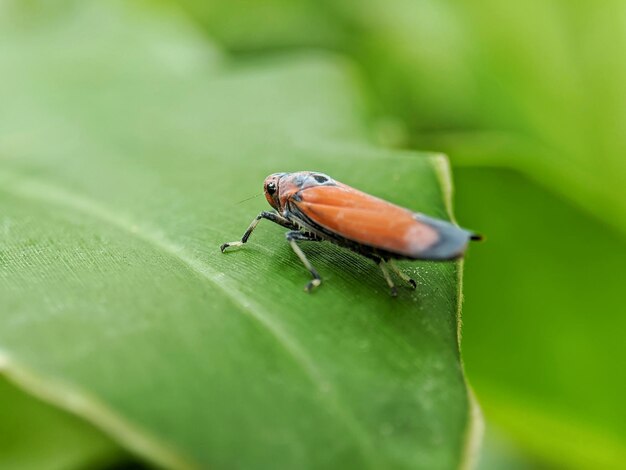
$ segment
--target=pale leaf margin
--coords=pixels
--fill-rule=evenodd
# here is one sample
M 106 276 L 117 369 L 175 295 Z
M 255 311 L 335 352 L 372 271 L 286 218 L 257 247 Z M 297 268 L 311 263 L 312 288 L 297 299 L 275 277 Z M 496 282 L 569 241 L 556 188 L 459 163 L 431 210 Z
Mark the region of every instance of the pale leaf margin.
M 463 283 L 464 260 L 457 260 L 457 287 L 458 291 L 457 302 L 457 344 L 463 379 L 466 387 L 469 407 L 467 426 L 465 432 L 465 440 L 459 467 L 462 470 L 470 470 L 477 467 L 484 431 L 484 421 L 482 412 L 472 388 L 468 381 L 461 353 L 462 327 Z M 445 154 L 436 154 L 432 160 L 433 164 L 441 189 L 445 207 L 450 220 L 456 224 L 453 209 L 453 196 L 454 190 L 450 162 Z

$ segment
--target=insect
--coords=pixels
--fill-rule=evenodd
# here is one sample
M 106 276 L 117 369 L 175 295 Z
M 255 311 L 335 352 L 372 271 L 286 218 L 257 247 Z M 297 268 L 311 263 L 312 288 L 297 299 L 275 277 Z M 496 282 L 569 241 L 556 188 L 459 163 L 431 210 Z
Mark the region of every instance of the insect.
M 292 173 L 273 173 L 264 180 L 264 195 L 275 212 L 263 211 L 253 220 L 239 241 L 222 244 L 220 248 L 223 253 L 227 248 L 245 244 L 261 219 L 267 219 L 290 230 L 284 236 L 313 278 L 304 287 L 307 293 L 321 284 L 322 279 L 299 246 L 297 242 L 306 241 L 317 242 L 328 241 L 356 252 L 374 261 L 380 268 L 393 297 L 398 294 L 390 273 L 390 269 L 415 290 L 416 282 L 398 268 L 393 259 L 430 260 L 452 260 L 462 257 L 470 240 L 479 240 L 481 236 L 448 222 L 423 215 L 362 192 L 319 172 L 303 171 Z

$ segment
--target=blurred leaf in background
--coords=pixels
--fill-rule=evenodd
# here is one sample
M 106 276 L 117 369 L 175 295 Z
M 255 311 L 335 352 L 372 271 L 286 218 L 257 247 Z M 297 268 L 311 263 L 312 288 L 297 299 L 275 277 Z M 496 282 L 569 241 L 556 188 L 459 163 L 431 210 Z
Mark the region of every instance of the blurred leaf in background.
M 94 466 L 96 461 L 117 463 L 125 454 L 118 446 L 153 464 L 177 469 L 194 465 L 213 468 L 456 468 L 470 465 L 480 437 L 476 431 L 481 422 L 466 387 L 459 351 L 460 263 L 404 264 L 420 287 L 392 299 L 375 264 L 334 246 L 304 246 L 327 282 L 312 296 L 301 291 L 308 275 L 284 241 L 283 230 L 268 223 L 260 227 L 245 250 L 222 255 L 218 245 L 238 237 L 265 204 L 262 198 L 236 203 L 258 192 L 267 173 L 316 168 L 372 193 L 439 217 L 451 217 L 448 162 L 440 155 L 381 149 L 368 145 L 357 76 L 349 63 L 331 54 L 297 54 L 232 61 L 197 32 L 176 8 L 83 1 L 51 5 L 46 2 L 3 2 L 0 20 L 0 235 L 0 370 L 11 384 L 2 399 L 3 416 L 23 416 L 30 426 L 60 430 L 77 452 L 57 466 Z M 43 451 L 31 454 L 32 466 L 55 468 L 55 457 Z M 66 415 L 22 394 L 12 386 L 72 413 Z
M 610 230 L 600 221 L 585 216 L 580 210 L 510 170 L 479 168 L 457 169 L 457 206 L 470 222 L 489 231 L 489 248 L 473 254 L 467 263 L 465 287 L 466 296 L 463 344 L 464 359 L 486 415 L 513 434 L 531 451 L 554 465 L 566 465 L 572 468 L 619 468 L 626 459 L 626 407 L 622 401 L 626 372 L 622 366 L 626 360 L 623 337 L 626 321 L 621 304 L 623 277 L 618 274 L 626 261 L 626 242 L 619 232 Z
M 456 167 L 460 221 L 486 233 L 489 243 L 471 253 L 467 271 L 464 348 L 466 364 L 488 416 L 510 432 L 528 450 L 554 465 L 620 467 L 626 459 L 626 406 L 622 398 L 626 358 L 620 334 L 624 329 L 624 306 L 620 298 L 626 249 L 626 8 L 624 1 L 545 1 L 513 2 L 490 0 L 484 2 L 415 0 L 381 1 L 204 1 L 184 0 L 190 14 L 227 49 L 242 56 L 272 54 L 279 50 L 325 48 L 351 56 L 360 66 L 369 95 L 370 127 L 383 143 L 447 151 Z
M 114 442 L 88 424 L 77 418 L 37 400 L 15 387 L 4 378 L 0 378 L 0 466 L 7 469 L 39 470 L 44 467 L 48 469 L 91 468 L 101 468 L 122 463 L 129 457 Z

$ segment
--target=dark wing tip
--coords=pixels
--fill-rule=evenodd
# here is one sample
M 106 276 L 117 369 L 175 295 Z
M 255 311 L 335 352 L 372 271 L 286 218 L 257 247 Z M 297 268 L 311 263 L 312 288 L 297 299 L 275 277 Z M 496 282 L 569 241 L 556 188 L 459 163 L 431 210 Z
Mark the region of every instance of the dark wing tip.
M 484 236 L 481 234 L 472 233 L 470 236 L 470 240 L 475 241 L 482 241 L 484 240 Z
M 438 233 L 438 240 L 431 246 L 417 254 L 416 252 L 416 259 L 434 260 L 453 260 L 462 257 L 467 247 L 469 240 L 474 240 L 481 239 L 481 236 L 470 231 L 466 230 L 446 221 L 426 216 L 422 214 L 416 214 L 415 219 L 433 228 Z

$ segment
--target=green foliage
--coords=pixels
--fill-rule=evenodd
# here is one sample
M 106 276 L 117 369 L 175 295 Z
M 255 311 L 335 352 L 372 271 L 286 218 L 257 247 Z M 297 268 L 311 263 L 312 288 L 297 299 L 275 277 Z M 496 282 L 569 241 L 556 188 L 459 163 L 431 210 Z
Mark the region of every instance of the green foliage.
M 115 463 L 122 462 L 124 457 L 117 445 L 83 421 L 26 395 L 9 383 L 4 378 L 0 378 L 0 437 L 0 462 L 3 468 L 32 470 L 77 468 L 89 466 L 93 468 Z
M 528 450 L 555 465 L 617 467 L 624 464 L 626 407 L 620 394 L 626 378 L 623 373 L 624 353 L 620 336 L 624 320 L 621 291 L 626 229 L 626 64 L 625 3 L 617 0 L 576 2 L 531 0 L 523 2 L 497 1 L 470 2 L 402 0 L 263 2 L 184 0 L 184 4 L 208 33 L 237 54 L 254 54 L 320 47 L 342 52 L 360 64 L 370 96 L 370 125 L 382 142 L 448 152 L 452 160 L 460 190 L 458 200 L 460 221 L 487 234 L 487 244 L 471 252 L 467 275 L 464 350 L 470 375 L 487 414 Z
M 626 34 L 623 26 L 626 4 L 620 0 L 571 2 L 534 0 L 514 3 L 501 0 L 473 2 L 395 0 L 391 1 L 315 0 L 255 2 L 186 0 L 182 1 L 214 37 L 236 52 L 272 51 L 285 48 L 320 46 L 350 54 L 362 67 L 375 98 L 372 102 L 378 115 L 400 116 L 408 131 L 406 137 L 412 145 L 448 151 L 454 162 L 514 167 L 621 230 L 626 232 L 626 159 L 622 158 L 626 150 L 626 61 L 620 52 L 626 50 Z
M 239 236 L 256 212 L 267 206 L 261 199 L 235 203 L 259 191 L 263 176 L 277 170 L 318 169 L 401 204 L 446 217 L 440 158 L 371 148 L 368 141 L 449 152 L 456 169 L 460 220 L 487 235 L 487 243 L 471 250 L 467 272 L 464 359 L 488 418 L 542 463 L 573 467 L 618 467 L 624 462 L 626 408 L 620 394 L 623 382 L 621 270 L 624 261 L 626 153 L 624 1 L 544 2 L 383 0 L 154 1 L 123 10 L 69 1 L 0 2 L 0 74 L 0 232 L 7 239 L 0 253 L 0 339 L 6 371 L 31 392 L 74 411 L 108 431 L 118 442 L 163 464 L 174 454 L 197 459 L 198 420 L 211 425 L 206 451 L 220 467 L 235 453 L 244 464 L 261 453 L 275 464 L 278 441 L 286 465 L 300 462 L 311 448 L 324 447 L 336 462 L 369 458 L 349 454 L 367 439 L 377 444 L 371 465 L 459 463 L 468 410 L 456 346 L 457 267 L 425 264 L 404 265 L 423 283 L 417 295 L 406 291 L 392 304 L 374 266 L 332 247 L 304 247 L 328 282 L 310 298 L 300 292 L 308 276 L 282 240 L 282 229 L 262 224 L 245 250 L 221 256 L 216 246 Z M 488 438 L 485 467 L 530 465 Z M 76 444 L 87 455 L 103 447 L 114 460 L 120 449 L 97 433 Z M 66 391 L 92 398 L 86 411 L 60 399 Z M 194 377 L 193 401 L 181 405 L 184 378 Z M 154 457 L 155 441 L 174 451 Z M 241 449 L 254 434 L 260 447 Z M 121 382 L 112 381 L 119 366 L 126 372 Z M 417 430 L 403 416 L 419 416 Z M 445 430 L 443 441 L 435 439 L 434 430 Z M 235 379 L 230 369 L 244 367 Z M 198 22 L 194 30 L 183 16 Z
M 116 443 L 155 464 L 172 467 L 257 468 L 357 467 L 362 468 L 454 468 L 467 463 L 477 421 L 462 374 L 457 335 L 460 295 L 460 265 L 423 263 L 402 265 L 418 282 L 418 291 L 402 290 L 398 299 L 391 298 L 376 265 L 333 246 L 316 245 L 304 247 L 326 282 L 311 296 L 302 291 L 308 275 L 284 241 L 282 228 L 262 224 L 244 249 L 221 255 L 218 245 L 239 237 L 252 218 L 267 205 L 262 199 L 236 203 L 260 190 L 264 176 L 279 170 L 318 169 L 372 193 L 438 217 L 450 216 L 447 164 L 442 156 L 375 149 L 367 143 L 352 69 L 332 56 L 290 56 L 275 60 L 229 62 L 169 10 L 155 15 L 117 3 L 79 2 L 57 12 L 10 5 L 0 19 L 0 74 L 4 81 L 0 93 L 0 370 L 21 389 L 71 412 L 104 431 Z M 91 459 L 94 447 L 110 456 L 122 452 L 83 422 L 55 417 L 69 427 L 68 440 Z M 54 410 L 44 409 L 23 415 L 33 426 Z M 26 398 L 15 393 L 1 405 L 9 407 Z
M 478 169 L 458 169 L 458 211 L 468 215 L 468 223 L 483 228 L 489 235 L 488 245 L 472 252 L 466 268 L 466 292 L 463 352 L 469 373 L 487 417 L 506 429 L 527 447 L 547 461 L 575 468 L 620 468 L 626 458 L 626 409 L 622 403 L 626 371 L 618 365 L 626 361 L 623 339 L 626 319 L 616 307 L 621 301 L 623 277 L 606 273 L 618 273 L 626 261 L 626 241 L 563 200 L 538 188 L 512 171 Z M 475 196 L 476 188 L 480 188 L 480 200 Z M 499 334 L 484 334 L 488 329 Z

